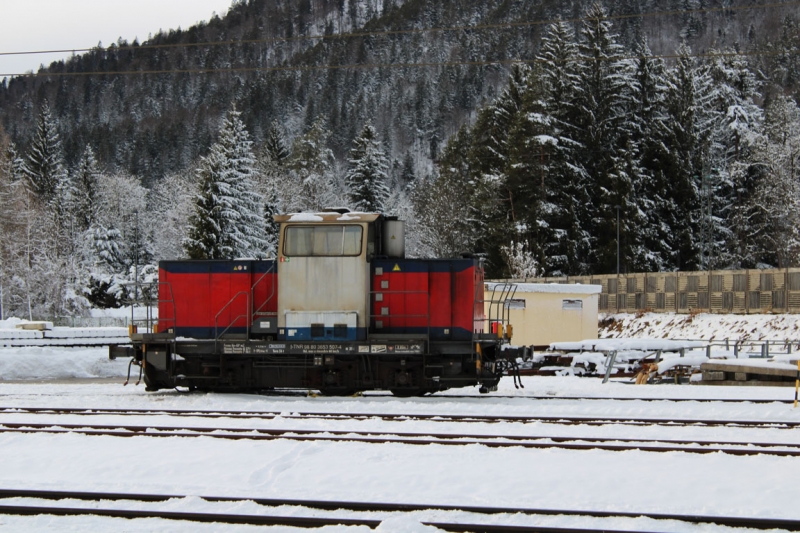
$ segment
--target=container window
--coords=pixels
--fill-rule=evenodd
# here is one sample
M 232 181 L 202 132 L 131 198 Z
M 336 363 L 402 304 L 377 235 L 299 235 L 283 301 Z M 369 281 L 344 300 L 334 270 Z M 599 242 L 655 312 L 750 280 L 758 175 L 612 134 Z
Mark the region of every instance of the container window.
M 360 256 L 362 246 L 362 227 L 354 225 L 327 225 L 323 226 L 290 226 L 285 229 L 284 255 L 289 257 L 316 256 Z
M 511 309 L 526 309 L 526 299 L 510 299 L 505 302 L 506 308 Z
M 583 306 L 583 300 L 566 299 L 562 301 L 562 310 L 582 310 Z

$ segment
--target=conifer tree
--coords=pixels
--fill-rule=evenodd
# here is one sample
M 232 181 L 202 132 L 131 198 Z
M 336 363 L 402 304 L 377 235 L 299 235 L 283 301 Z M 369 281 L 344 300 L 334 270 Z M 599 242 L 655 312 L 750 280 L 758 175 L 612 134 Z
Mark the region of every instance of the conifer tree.
M 717 57 L 711 64 L 709 75 L 714 82 L 708 119 L 711 123 L 708 159 L 701 186 L 701 227 L 704 231 L 702 244 L 705 268 L 721 268 L 734 266 L 755 267 L 761 260 L 741 251 L 760 249 L 758 242 L 749 242 L 757 232 L 751 227 L 760 223 L 760 217 L 749 209 L 762 172 L 753 159 L 763 128 L 763 112 L 753 99 L 759 98 L 758 81 L 746 62 L 740 56 Z
M 223 152 L 226 160 L 226 164 L 224 180 L 230 187 L 234 199 L 233 210 L 229 215 L 231 222 L 231 236 L 235 244 L 233 248 L 235 257 L 263 257 L 266 250 L 262 200 L 255 190 L 255 158 L 252 151 L 252 142 L 241 118 L 241 114 L 234 107 L 224 120 L 218 144 Z
M 273 121 L 268 131 L 264 146 L 265 153 L 271 162 L 281 167 L 290 155 L 289 151 L 286 146 L 277 121 Z
M 538 58 L 540 67 L 535 67 L 529 79 L 521 112 L 512 132 L 512 148 L 509 175 L 527 193 L 526 225 L 531 251 L 545 275 L 569 275 L 587 272 L 589 236 L 586 229 L 591 203 L 587 187 L 587 177 L 576 154 L 577 145 L 575 126 L 577 122 L 575 103 L 578 81 L 577 48 L 574 35 L 568 25 L 560 21 L 551 25 L 544 37 Z
M 78 244 L 78 236 L 83 233 L 76 216 L 77 210 L 80 200 L 77 187 L 68 173 L 64 172 L 58 181 L 54 195 L 48 205 L 50 215 L 53 221 L 53 226 L 57 233 L 57 237 L 54 241 L 56 254 L 61 257 L 68 257 L 74 255 Z
M 703 173 L 703 164 L 708 148 L 708 122 L 702 115 L 703 109 L 709 106 L 710 88 L 710 77 L 697 66 L 688 46 L 683 44 L 679 47 L 677 63 L 667 74 L 665 80 L 667 86 L 665 104 L 667 114 L 663 123 L 663 141 L 667 149 L 661 167 L 665 177 L 670 182 L 666 198 L 658 215 L 660 219 L 670 230 L 666 236 L 667 248 L 671 250 L 670 267 L 678 269 L 694 269 L 700 267 L 700 201 L 699 186 Z
M 630 107 L 630 89 L 633 77 L 630 61 L 623 58 L 623 51 L 611 29 L 611 24 L 601 3 L 594 3 L 586 12 L 579 45 L 579 53 L 582 59 L 578 74 L 579 80 L 576 97 L 577 119 L 576 139 L 581 145 L 580 160 L 590 180 L 593 216 L 587 229 L 591 237 L 593 270 L 612 272 L 616 264 L 616 206 L 620 205 L 622 210 L 620 236 L 630 241 L 628 234 L 638 230 L 636 221 L 632 220 L 634 209 L 632 181 L 638 178 L 618 171 L 631 132 L 627 130 L 626 115 Z
M 75 207 L 75 217 L 81 231 L 88 229 L 94 222 L 96 217 L 97 189 L 97 183 L 100 173 L 95 155 L 91 147 L 87 145 L 82 156 L 78 163 L 74 178 L 74 182 L 77 195 Z
M 279 244 L 279 239 L 280 225 L 275 221 L 274 216 L 280 214 L 278 207 L 279 201 L 277 190 L 274 183 L 267 188 L 264 198 L 264 212 L 265 240 L 266 244 L 265 253 L 267 257 L 277 257 L 277 252 Z
M 186 238 L 183 243 L 184 249 L 190 259 L 230 259 L 233 255 L 233 246 L 227 236 L 227 219 L 222 215 L 232 209 L 230 196 L 223 193 L 228 191 L 221 178 L 223 171 L 223 162 L 219 151 L 212 150 L 202 161 L 196 173 L 200 183 L 200 191 L 196 198 L 194 211 L 189 220 L 189 230 Z
M 480 252 L 477 242 L 479 234 L 476 230 L 472 200 L 472 191 L 469 186 L 470 172 L 467 162 L 463 155 L 469 148 L 472 143 L 469 127 L 464 126 L 452 137 L 444 148 L 437 176 L 423 178 L 414 192 L 414 204 L 417 215 L 420 244 L 420 255 L 424 257 L 455 257 L 464 252 Z
M 414 168 L 414 159 L 410 151 L 405 154 L 400 172 L 399 187 L 402 188 L 413 187 L 416 180 L 416 176 Z
M 671 187 L 671 177 L 664 173 L 664 164 L 667 154 L 664 137 L 666 114 L 665 100 L 666 96 L 666 87 L 664 83 L 665 67 L 663 60 L 651 57 L 652 53 L 645 38 L 637 44 L 635 51 L 636 58 L 632 98 L 632 138 L 638 140 L 638 158 L 641 169 L 640 178 L 634 185 L 634 195 L 640 211 L 646 215 L 641 235 L 647 252 L 646 263 L 638 268 L 649 271 L 660 271 L 669 267 L 672 263 L 669 242 L 671 227 L 664 224 L 659 214 L 666 212 L 669 208 L 668 192 Z
M 509 134 L 521 108 L 529 74 L 528 67 L 515 65 L 511 70 L 508 86 L 495 101 L 481 110 L 473 127 L 472 143 L 467 155 L 470 172 L 469 186 L 472 191 L 472 219 L 475 225 L 474 229 L 479 237 L 476 246 L 487 254 L 486 268 L 489 275 L 501 276 L 506 264 L 500 247 L 515 239 L 519 240 L 517 233 L 524 232 L 524 211 L 520 207 L 525 204 L 525 182 L 509 180 Z
M 748 225 L 749 235 L 739 246 L 740 253 L 755 262 L 757 266 L 766 265 L 783 268 L 800 264 L 800 165 L 800 109 L 793 99 L 778 94 L 766 108 L 764 135 L 757 138 L 753 149 L 754 169 L 758 170 L 755 188 L 750 196 L 745 214 L 750 218 Z
M 345 179 L 351 205 L 354 210 L 366 212 L 384 212 L 384 205 L 389 195 L 387 170 L 388 162 L 380 141 L 378 141 L 375 129 L 371 124 L 366 124 L 358 137 L 354 140 L 349 159 L 350 167 Z
M 325 117 L 319 117 L 305 134 L 295 138 L 292 149 L 292 154 L 287 166 L 293 173 L 294 180 L 290 188 L 298 192 L 291 197 L 286 199 L 285 205 L 289 210 L 298 211 L 308 210 L 319 211 L 326 207 L 333 205 L 336 201 L 332 175 L 335 159 L 332 151 L 326 146 L 330 133 L 325 127 Z
M 46 99 L 42 105 L 40 113 L 37 119 L 35 135 L 27 155 L 23 169 L 31 184 L 33 192 L 45 203 L 49 202 L 55 195 L 58 184 L 65 173 L 61 143 L 57 130 L 57 123 L 51 114 L 49 106 Z
M 238 112 L 234 108 L 225 117 L 220 133 L 219 141 L 213 145 L 208 156 L 204 158 L 198 170 L 201 188 L 196 200 L 195 212 L 190 219 L 190 230 L 184 244 L 184 249 L 191 258 L 205 258 L 209 259 L 264 256 L 267 247 L 264 228 L 263 209 L 260 198 L 254 190 L 254 159 L 248 134 Z

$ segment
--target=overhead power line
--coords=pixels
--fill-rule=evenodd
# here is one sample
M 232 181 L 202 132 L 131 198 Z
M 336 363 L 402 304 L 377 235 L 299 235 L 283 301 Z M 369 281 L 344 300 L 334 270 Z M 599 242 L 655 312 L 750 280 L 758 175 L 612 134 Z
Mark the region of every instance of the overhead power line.
M 530 59 L 516 58 L 501 60 L 453 61 L 435 62 L 391 63 L 374 63 L 331 65 L 285 66 L 271 67 L 242 67 L 148 70 L 75 72 L 44 72 L 33 74 L 0 74 L 0 78 L 16 76 L 62 78 L 67 77 L 112 76 L 148 75 L 199 74 L 226 73 L 302 72 L 324 70 L 359 70 L 389 68 L 425 68 L 459 66 L 481 66 L 543 63 L 543 59 L 536 58 Z M 703 59 L 731 57 L 774 56 L 783 55 L 799 55 L 800 51 L 782 51 L 773 51 L 727 52 L 723 51 L 698 54 L 688 54 L 687 57 Z M 682 56 L 678 52 L 669 54 L 637 55 L 624 55 L 605 58 L 585 57 L 577 57 L 569 61 L 576 62 L 603 61 L 616 61 L 642 59 L 676 59 Z
M 498 23 L 469 26 L 391 30 L 368 32 L 354 32 L 338 34 L 277 38 L 186 43 L 130 45 L 109 47 L 75 48 L 10 52 L 0 52 L 0 56 L 11 56 L 44 54 L 122 51 L 221 46 L 252 44 L 271 44 L 312 40 L 327 40 L 357 38 L 390 35 L 403 35 L 444 32 L 475 31 L 530 27 L 548 25 L 558 22 L 575 23 L 596 20 L 596 17 L 579 17 L 568 19 L 557 19 Z M 675 10 L 634 14 L 609 15 L 601 19 L 610 21 L 631 19 L 664 17 L 739 11 L 800 6 L 800 1 L 743 6 L 701 8 L 689 10 Z M 29 76 L 32 74 L 0 74 L 0 76 Z

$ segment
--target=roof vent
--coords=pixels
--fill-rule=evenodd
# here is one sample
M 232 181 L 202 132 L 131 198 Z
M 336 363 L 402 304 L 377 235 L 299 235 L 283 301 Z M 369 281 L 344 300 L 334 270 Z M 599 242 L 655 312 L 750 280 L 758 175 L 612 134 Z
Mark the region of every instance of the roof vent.
M 346 214 L 351 212 L 350 208 L 344 207 L 326 207 L 325 209 L 324 207 L 324 212 L 334 212 L 340 214 Z

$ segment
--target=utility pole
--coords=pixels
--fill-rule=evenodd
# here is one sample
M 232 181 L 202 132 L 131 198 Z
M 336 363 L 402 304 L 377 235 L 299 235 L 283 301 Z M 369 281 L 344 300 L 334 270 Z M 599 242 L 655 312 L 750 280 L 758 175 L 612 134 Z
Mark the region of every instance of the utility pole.
M 139 257 L 139 237 L 138 210 L 135 210 L 134 213 L 135 220 L 134 235 L 134 244 L 135 246 L 134 263 L 135 278 L 134 283 L 134 304 L 138 299 L 139 271 L 138 267 Z
M 617 220 L 616 227 L 617 233 L 616 242 L 617 252 L 616 250 L 617 260 L 616 272 L 619 277 L 620 271 L 620 212 L 621 206 L 616 204 L 615 209 L 616 207 Z

